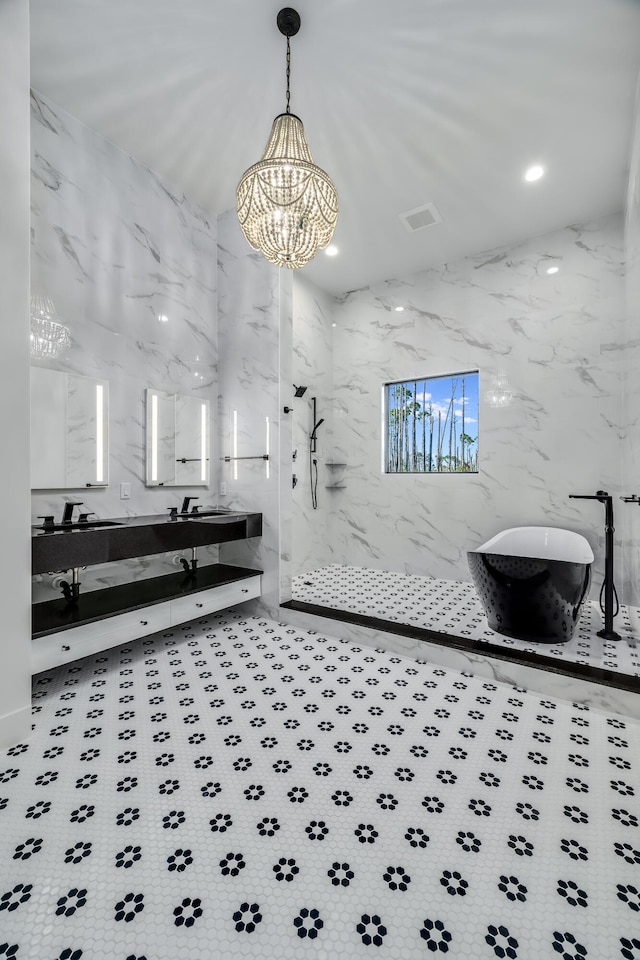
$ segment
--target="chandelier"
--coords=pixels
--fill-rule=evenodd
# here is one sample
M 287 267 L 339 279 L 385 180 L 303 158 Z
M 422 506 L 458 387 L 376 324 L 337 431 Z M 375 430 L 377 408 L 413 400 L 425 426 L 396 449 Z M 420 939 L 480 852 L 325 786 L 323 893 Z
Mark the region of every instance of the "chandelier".
M 30 301 L 30 353 L 32 358 L 36 360 L 54 359 L 71 345 L 71 340 L 69 328 L 58 321 L 55 307 L 51 298 L 33 294 Z
M 283 8 L 277 15 L 277 26 L 287 40 L 286 67 L 286 112 L 274 118 L 270 136 L 261 160 L 245 171 L 237 187 L 237 210 L 241 228 L 249 244 L 273 264 L 290 268 L 301 268 L 314 257 L 318 250 L 327 246 L 332 238 L 338 214 L 337 192 L 329 176 L 313 162 L 300 118 L 290 112 L 290 38 L 299 32 L 301 16 L 291 8 Z
M 485 394 L 485 399 L 488 404 L 495 408 L 502 408 L 506 407 L 511 403 L 513 396 L 510 384 L 508 379 L 503 371 L 499 371 L 497 375 L 495 376 L 489 389 Z

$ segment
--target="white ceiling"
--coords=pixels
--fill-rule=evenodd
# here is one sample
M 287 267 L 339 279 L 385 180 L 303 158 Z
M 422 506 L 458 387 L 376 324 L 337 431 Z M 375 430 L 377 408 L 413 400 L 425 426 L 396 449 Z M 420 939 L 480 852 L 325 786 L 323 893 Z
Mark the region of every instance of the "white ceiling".
M 303 25 L 292 43 L 292 110 L 302 118 L 315 161 L 331 175 L 340 195 L 340 216 L 334 239 L 341 253 L 333 259 L 321 252 L 305 271 L 314 282 L 335 294 L 624 208 L 636 80 L 640 69 L 640 3 L 629 0 L 295 0 Z M 213 213 L 221 213 L 235 206 L 235 186 L 244 169 L 261 158 L 273 117 L 283 110 L 285 41 L 276 28 L 277 0 L 31 0 L 32 84 L 38 90 L 164 176 Z M 411 235 L 397 215 L 430 201 L 436 204 L 443 222 Z M 548 174 L 534 185 L 522 182 L 523 169 L 536 161 L 545 165 Z

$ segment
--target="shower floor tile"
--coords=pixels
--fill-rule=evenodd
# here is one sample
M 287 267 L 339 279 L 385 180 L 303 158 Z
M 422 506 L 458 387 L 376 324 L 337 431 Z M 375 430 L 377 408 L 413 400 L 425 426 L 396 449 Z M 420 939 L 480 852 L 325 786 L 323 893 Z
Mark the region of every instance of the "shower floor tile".
M 229 610 L 34 677 L 33 737 L 0 755 L 0 957 L 21 960 L 194 960 L 215 958 L 385 958 L 403 960 L 445 954 L 453 960 L 640 959 L 640 725 L 414 660 Z
M 629 676 L 640 677 L 640 610 L 622 604 L 613 628 L 622 636 L 621 641 L 605 641 L 596 635 L 603 625 L 598 603 L 589 602 L 584 605 L 578 626 L 572 639 L 558 644 L 533 642 L 506 637 L 489 629 L 483 608 L 472 583 L 396 573 L 338 564 L 333 564 L 293 578 L 292 591 L 294 600 L 305 602 L 440 632 L 462 638 L 617 672 Z

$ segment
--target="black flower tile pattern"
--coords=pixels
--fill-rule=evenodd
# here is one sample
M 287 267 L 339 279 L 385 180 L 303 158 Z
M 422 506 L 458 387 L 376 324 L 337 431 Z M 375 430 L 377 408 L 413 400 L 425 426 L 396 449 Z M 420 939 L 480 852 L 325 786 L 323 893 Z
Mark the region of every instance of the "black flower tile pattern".
M 614 626 L 623 640 L 605 642 L 596 635 L 602 626 L 601 614 L 595 602 L 588 602 L 583 606 L 580 621 L 572 639 L 558 644 L 535 642 L 506 637 L 488 628 L 486 616 L 472 582 L 417 576 L 340 564 L 332 564 L 295 577 L 292 581 L 292 595 L 295 600 L 425 629 L 435 630 L 459 637 L 553 658 L 558 658 L 595 668 L 602 668 L 630 676 L 640 677 L 640 610 L 622 605 Z
M 416 958 L 446 955 L 454 960 L 622 958 L 640 960 L 640 724 L 551 699 L 275 622 L 226 611 L 35 677 L 32 738 L 0 754 L 0 959 L 131 960 L 210 956 L 211 944 L 224 960 L 250 956 Z

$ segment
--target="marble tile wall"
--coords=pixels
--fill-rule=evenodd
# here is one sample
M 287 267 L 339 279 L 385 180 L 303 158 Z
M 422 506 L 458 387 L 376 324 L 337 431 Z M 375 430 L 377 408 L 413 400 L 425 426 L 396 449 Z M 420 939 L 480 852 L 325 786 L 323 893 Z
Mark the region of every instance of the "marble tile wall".
M 220 479 L 226 486 L 226 493 L 218 498 L 223 506 L 263 512 L 263 536 L 259 539 L 220 546 L 221 561 L 263 570 L 263 595 L 252 607 L 278 618 L 282 588 L 286 591 L 282 599 L 290 599 L 291 525 L 291 414 L 284 414 L 284 406 L 292 406 L 291 338 L 292 282 L 291 271 L 280 270 L 250 249 L 240 230 L 235 211 L 230 211 L 218 219 L 218 307 L 219 329 L 219 434 L 216 446 L 220 456 L 258 457 L 268 453 L 269 459 L 240 460 L 221 464 Z
M 293 568 L 297 574 L 331 563 L 333 551 L 329 533 L 330 517 L 344 492 L 327 487 L 341 478 L 338 468 L 327 466 L 327 462 L 334 462 L 333 447 L 333 358 L 332 341 L 333 299 L 299 274 L 295 272 L 293 290 L 293 384 L 307 386 L 305 396 L 293 400 L 293 449 L 298 452 L 292 469 L 299 481 L 293 491 L 293 506 L 295 521 L 293 527 Z M 316 453 L 310 457 L 310 435 L 313 428 L 313 397 L 316 397 L 317 417 L 326 420 L 317 433 Z M 315 483 L 315 468 L 312 459 L 317 459 L 317 509 L 313 509 L 311 494 L 311 474 Z
M 45 513 L 61 515 L 63 498 L 84 500 L 84 508 L 103 518 L 134 514 L 163 514 L 168 506 L 179 504 L 184 495 L 200 496 L 202 504 L 215 502 L 219 448 L 213 443 L 211 487 L 151 488 L 145 487 L 145 388 L 206 398 L 215 415 L 218 394 L 216 303 L 217 261 L 217 221 L 161 178 L 45 98 L 32 95 L 32 234 L 31 293 L 52 298 L 60 320 L 70 328 L 72 345 L 63 356 L 46 364 L 53 369 L 109 381 L 110 423 L 110 483 L 107 489 L 35 492 L 32 497 L 32 517 Z M 90 568 L 82 575 L 83 589 L 175 570 L 168 556 Z M 49 577 L 35 584 L 34 599 L 53 598 Z M 120 501 L 120 482 L 131 483 L 131 500 Z M 201 562 L 217 558 L 211 548 Z M 214 415 L 211 434 L 217 432 Z
M 640 254 L 640 81 L 636 98 L 636 116 L 630 163 L 630 171 L 626 212 L 625 237 L 627 310 L 626 315 L 624 381 L 624 459 L 623 470 L 625 495 L 640 495 Z M 640 607 L 640 504 L 629 503 L 620 507 L 625 524 L 620 524 L 625 538 L 625 558 L 627 562 L 628 602 Z
M 597 504 L 568 500 L 569 493 L 609 489 L 620 505 L 623 428 L 621 382 L 625 316 L 622 214 L 598 221 L 568 228 L 534 239 L 345 294 L 335 301 L 333 316 L 333 422 L 334 456 L 347 461 L 346 485 L 330 517 L 329 535 L 335 562 L 455 579 L 469 579 L 465 553 L 510 526 L 547 523 L 584 533 L 596 554 L 592 594 L 597 590 L 603 562 L 603 509 Z M 382 387 L 388 381 L 452 373 L 480 369 L 480 472 L 476 475 L 385 476 L 381 467 Z M 484 394 L 499 371 L 506 373 L 515 395 L 509 407 L 495 410 L 484 401 Z M 629 592 L 620 563 L 616 576 L 623 600 Z M 561 267 L 555 275 L 545 273 L 551 259 Z
M 2 503 L 2 552 L 0 556 L 0 602 L 2 609 L 2 669 L 0 673 L 0 751 L 29 736 L 32 728 L 29 642 L 30 634 L 30 582 L 31 557 L 27 538 L 29 530 L 29 399 L 28 390 L 29 360 L 27 334 L 29 300 L 29 0 L 5 0 L 0 6 L 0 204 L 3 216 L 0 231 L 0 315 L 2 319 L 2 349 L 0 353 L 0 440 L 3 458 Z

